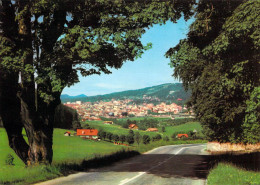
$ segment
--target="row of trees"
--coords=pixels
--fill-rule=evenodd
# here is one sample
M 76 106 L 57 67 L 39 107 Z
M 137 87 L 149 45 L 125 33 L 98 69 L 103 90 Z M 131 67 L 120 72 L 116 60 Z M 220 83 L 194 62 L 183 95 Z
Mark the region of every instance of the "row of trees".
M 135 142 L 139 145 L 142 141 L 143 144 L 149 144 L 151 140 L 152 141 L 158 141 L 162 139 L 161 135 L 159 134 L 151 138 L 150 136 L 146 135 L 146 134 L 142 136 L 139 132 L 134 132 L 133 130 L 129 130 L 129 132 L 127 135 L 123 135 L 113 134 L 112 133 L 101 130 L 99 130 L 98 136 L 103 140 L 107 140 L 111 142 L 111 141 L 125 143 L 123 142 L 127 142 L 130 145 L 134 144 Z
M 213 140 L 223 142 L 233 142 L 256 143 L 260 141 L 260 59 L 260 31 L 259 27 L 260 17 L 260 2 L 255 0 L 241 1 L 226 0 L 221 1 L 209 0 L 200 0 L 196 8 L 195 21 L 191 24 L 187 38 L 180 41 L 178 45 L 170 49 L 165 55 L 171 59 L 171 64 L 174 69 L 174 76 L 181 79 L 186 89 L 192 89 L 192 95 L 189 104 L 194 109 L 197 116 L 203 126 L 204 131 L 209 140 Z

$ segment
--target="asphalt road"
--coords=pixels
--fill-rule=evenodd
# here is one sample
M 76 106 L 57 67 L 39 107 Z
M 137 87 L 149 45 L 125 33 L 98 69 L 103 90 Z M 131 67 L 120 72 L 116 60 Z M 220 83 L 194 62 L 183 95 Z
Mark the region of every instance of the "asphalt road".
M 37 184 L 38 185 L 131 185 L 165 185 L 169 184 L 174 185 L 202 185 L 206 184 L 206 179 L 208 172 L 208 154 L 204 151 L 206 146 L 205 144 L 193 144 L 191 145 L 173 145 L 160 147 L 150 151 L 142 155 L 127 159 L 117 162 L 110 166 L 96 169 L 91 169 L 86 172 L 79 173 L 63 177 Z

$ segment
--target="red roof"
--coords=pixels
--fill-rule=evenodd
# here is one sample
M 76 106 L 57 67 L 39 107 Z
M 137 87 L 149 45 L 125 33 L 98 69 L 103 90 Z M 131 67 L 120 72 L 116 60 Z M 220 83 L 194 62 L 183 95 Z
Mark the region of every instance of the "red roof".
M 77 129 L 77 136 L 97 136 L 98 134 L 98 130 L 96 129 Z
M 178 98 L 177 101 L 182 101 L 182 99 L 180 98 Z
M 139 127 L 135 124 L 131 124 L 130 123 L 129 128 L 132 128 Z
M 186 134 L 178 134 L 177 137 L 179 138 L 184 137 L 188 138 L 188 135 Z

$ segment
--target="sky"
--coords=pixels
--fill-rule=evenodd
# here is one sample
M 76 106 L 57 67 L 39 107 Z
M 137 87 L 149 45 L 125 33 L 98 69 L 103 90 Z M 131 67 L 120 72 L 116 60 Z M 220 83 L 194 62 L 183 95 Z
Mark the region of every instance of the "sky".
M 133 90 L 162 84 L 167 83 L 175 83 L 180 81 L 172 76 L 174 70 L 169 65 L 170 60 L 164 56 L 167 51 L 179 43 L 179 40 L 185 38 L 188 31 L 189 26 L 192 22 L 192 20 L 186 21 L 182 18 L 176 23 L 168 22 L 164 25 L 155 25 L 146 31 L 146 33 L 142 36 L 141 40 L 144 45 L 150 42 L 152 43 L 152 49 L 145 51 L 141 58 L 139 58 L 134 61 L 126 61 L 123 66 L 119 69 L 112 69 L 112 74 L 90 75 L 92 76 L 84 77 L 80 76 L 80 82 L 68 88 L 68 87 L 63 90 L 62 94 L 67 94 L 73 96 L 84 94 L 88 96 L 100 95 L 128 90 Z

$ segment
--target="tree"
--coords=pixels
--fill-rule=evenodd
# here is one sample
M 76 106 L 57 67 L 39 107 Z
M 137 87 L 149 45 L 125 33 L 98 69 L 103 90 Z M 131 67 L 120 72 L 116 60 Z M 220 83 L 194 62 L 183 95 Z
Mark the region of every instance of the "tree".
M 120 135 L 119 139 L 123 144 L 126 140 L 126 136 L 124 135 Z
M 116 134 L 114 134 L 112 139 L 116 142 L 120 141 L 119 140 L 119 136 Z
M 150 138 L 148 135 L 143 135 L 143 143 L 145 144 L 149 144 L 151 139 Z
M 135 136 L 133 135 L 135 135 L 133 130 L 129 130 L 129 135 Z
M 126 142 L 130 144 L 129 145 L 133 144 L 135 140 L 134 139 L 134 135 L 130 134 L 129 133 L 126 137 Z
M 106 136 L 106 137 L 111 143 L 112 137 L 113 139 L 113 134 L 109 132 L 108 132 Z
M 170 140 L 168 136 L 166 136 L 162 139 L 165 141 L 169 141 Z
M 191 26 L 187 39 L 181 40 L 177 46 L 169 50 L 166 55 L 171 59 L 171 63 L 174 68 L 174 76 L 180 78 L 183 82 L 185 89 L 192 89 L 192 95 L 188 104 L 193 107 L 197 116 L 202 124 L 204 132 L 211 141 L 216 140 L 222 142 L 236 142 L 255 143 L 260 141 L 260 135 L 255 133 L 260 133 L 259 120 L 259 104 L 257 100 L 260 82 L 259 43 L 259 27 L 260 17 L 259 15 L 260 5 L 259 1 L 212 1 L 201 0 L 196 9 L 195 21 Z
M 134 138 L 138 145 L 139 145 L 141 140 L 141 136 L 139 132 L 137 132 L 136 131 L 135 136 Z
M 150 0 L 146 1 L 117 1 L 89 0 L 83 1 L 79 0 L 53 1 L 49 0 L 23 1 L 0 0 L 0 7 L 0 115 L 7 133 L 10 146 L 25 164 L 51 163 L 53 154 L 52 146 L 54 114 L 56 108 L 60 103 L 60 95 L 65 86 L 70 86 L 79 81 L 78 72 L 85 76 L 104 73 L 109 74 L 109 68 L 120 68 L 126 60 L 132 61 L 141 55 L 145 50 L 150 48 L 150 44 L 144 46 L 140 40 L 141 35 L 145 32 L 145 28 L 149 28 L 154 24 L 164 24 L 167 20 L 176 21 L 184 14 L 185 19 L 192 15 L 191 8 L 193 1 L 179 1 L 174 3 L 170 1 L 160 2 Z M 24 141 L 22 133 L 24 127 L 28 138 L 28 144 Z
M 165 132 L 165 127 L 163 126 L 162 128 L 162 132 Z
M 104 131 L 103 130 L 100 134 L 101 139 L 105 140 L 107 136 L 107 133 Z

